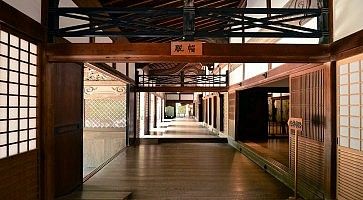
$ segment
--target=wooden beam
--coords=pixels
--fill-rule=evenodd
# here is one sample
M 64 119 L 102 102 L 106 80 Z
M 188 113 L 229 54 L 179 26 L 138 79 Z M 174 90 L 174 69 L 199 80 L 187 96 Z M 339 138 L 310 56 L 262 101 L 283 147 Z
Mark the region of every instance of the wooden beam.
M 116 43 L 112 44 L 106 43 L 98 44 L 48 44 L 47 49 L 47 55 L 50 62 L 182 62 L 192 63 L 209 62 L 231 63 L 234 62 L 238 63 L 245 62 L 321 62 L 326 62 L 330 61 L 329 45 L 295 44 L 223 44 L 203 43 L 203 56 L 180 56 L 170 55 L 170 43 Z
M 358 54 L 363 53 L 363 30 L 361 30 L 357 32 L 339 40 L 331 44 L 331 48 L 332 60 L 335 61 L 347 58 Z
M 137 93 L 138 92 L 182 92 L 180 93 L 185 92 L 226 92 L 228 91 L 228 87 L 140 87 L 136 88 Z
M 103 7 L 102 3 L 98 0 L 72 0 L 77 6 L 83 8 L 83 7 L 87 7 L 94 8 Z M 125 42 L 125 43 L 129 42 L 127 38 L 125 36 L 119 35 L 121 36 L 111 37 L 110 38 L 111 40 L 116 43 L 117 42 Z M 108 31 L 115 31 L 119 32 L 121 30 L 118 28 L 111 28 L 109 29 L 105 29 Z
M 261 87 L 267 84 L 282 80 L 287 78 L 292 74 L 321 65 L 324 63 L 310 63 L 312 64 L 306 63 L 286 63 L 276 68 L 272 69 L 267 72 L 266 71 L 266 76 L 260 75 L 259 77 L 258 75 L 251 78 L 245 80 L 239 83 L 229 86 L 229 92 L 237 90 L 243 90 L 256 87 Z
M 0 6 L 1 10 L 0 15 L 0 27 L 3 29 L 2 25 L 8 26 L 12 29 L 16 30 L 21 33 L 26 35 L 27 36 L 37 40 L 40 42 L 44 41 L 46 36 L 46 28 L 39 23 L 34 20 L 23 13 L 14 8 L 6 3 L 2 1 L 0 1 Z

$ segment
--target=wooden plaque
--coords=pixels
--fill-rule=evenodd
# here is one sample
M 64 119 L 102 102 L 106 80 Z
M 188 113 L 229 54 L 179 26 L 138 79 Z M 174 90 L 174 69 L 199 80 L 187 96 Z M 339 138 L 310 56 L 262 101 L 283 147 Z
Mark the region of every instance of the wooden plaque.
M 289 128 L 290 129 L 301 131 L 303 130 L 303 119 L 301 118 L 290 118 L 288 122 Z
M 182 41 L 184 42 L 171 42 L 171 55 L 189 55 L 187 56 L 194 55 L 202 55 L 202 42 L 193 42 L 195 41 L 186 42 Z

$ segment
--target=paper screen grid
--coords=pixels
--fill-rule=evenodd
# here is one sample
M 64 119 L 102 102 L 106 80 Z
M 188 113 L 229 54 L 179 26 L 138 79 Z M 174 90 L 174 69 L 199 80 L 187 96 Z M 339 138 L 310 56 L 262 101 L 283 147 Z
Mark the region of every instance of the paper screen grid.
M 337 129 L 339 141 L 340 146 L 349 148 L 361 151 L 363 151 L 363 119 L 362 121 L 363 113 L 363 60 L 358 60 L 347 63 L 339 65 L 337 71 L 337 106 L 338 104 L 337 113 Z
M 38 68 L 37 63 L 37 46 L 22 38 L 18 37 L 3 30 L 0 30 L 0 158 L 3 158 L 36 149 L 37 127 L 37 72 Z

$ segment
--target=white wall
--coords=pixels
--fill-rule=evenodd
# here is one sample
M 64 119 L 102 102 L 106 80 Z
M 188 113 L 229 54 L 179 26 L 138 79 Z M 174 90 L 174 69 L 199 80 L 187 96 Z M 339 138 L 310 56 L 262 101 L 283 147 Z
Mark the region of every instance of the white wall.
M 245 79 L 248 79 L 260 74 L 264 73 L 264 72 L 268 71 L 268 64 L 266 63 L 246 63 L 245 66 Z
M 4 2 L 8 4 L 25 14 L 33 19 L 38 22 L 41 23 L 41 0 L 3 0 Z
M 363 17 L 362 13 L 363 9 L 363 1 L 361 0 L 334 0 L 334 22 L 333 20 L 334 25 L 333 30 L 334 28 L 334 41 L 338 40 L 356 32 L 363 29 Z
M 243 66 L 241 62 L 241 65 L 231 72 L 229 74 L 229 85 L 232 85 L 240 82 L 243 81 Z
M 134 81 L 135 79 L 135 75 L 136 77 L 135 71 L 135 67 L 136 69 L 135 63 L 129 63 L 129 78 L 133 79 Z
M 116 70 L 117 70 L 124 74 L 125 76 L 126 74 L 126 65 L 127 67 L 126 63 L 116 63 Z

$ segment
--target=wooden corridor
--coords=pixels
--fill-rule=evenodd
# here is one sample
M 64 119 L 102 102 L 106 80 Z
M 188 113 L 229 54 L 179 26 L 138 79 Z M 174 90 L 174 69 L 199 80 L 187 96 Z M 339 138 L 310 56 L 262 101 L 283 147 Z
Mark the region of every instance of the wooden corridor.
M 287 199 L 292 193 L 292 191 L 275 179 L 252 162 L 227 144 L 195 143 L 184 143 L 170 144 L 144 145 L 133 147 L 129 147 L 114 160 L 98 173 L 84 184 L 83 191 L 104 191 L 107 195 L 109 191 L 128 192 L 132 193 L 130 199 L 151 199 L 155 200 L 162 199 L 246 199 L 268 199 L 272 200 L 279 199 Z M 115 198 L 97 198 L 100 199 L 117 199 Z

